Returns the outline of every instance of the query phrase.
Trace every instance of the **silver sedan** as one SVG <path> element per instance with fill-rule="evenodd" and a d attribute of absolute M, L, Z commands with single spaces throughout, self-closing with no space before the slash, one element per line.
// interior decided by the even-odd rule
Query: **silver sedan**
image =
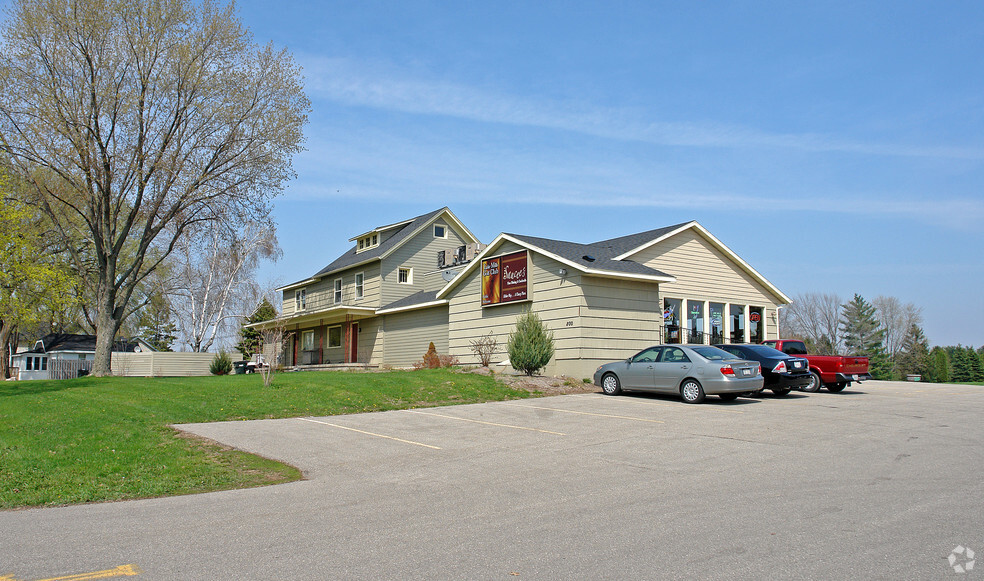
<path fill-rule="evenodd" d="M 648 348 L 624 360 L 599 366 L 594 375 L 594 383 L 600 386 L 605 394 L 616 395 L 625 390 L 649 391 L 667 393 L 679 393 L 686 403 L 701 403 L 707 395 L 715 394 L 726 400 L 733 400 L 743 393 L 761 391 L 764 382 L 759 362 L 738 359 L 732 354 L 717 348 L 705 345 L 661 345 Z"/>

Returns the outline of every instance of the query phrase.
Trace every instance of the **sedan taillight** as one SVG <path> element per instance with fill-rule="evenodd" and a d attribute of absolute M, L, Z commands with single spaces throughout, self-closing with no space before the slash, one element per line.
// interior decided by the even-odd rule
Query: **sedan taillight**
<path fill-rule="evenodd" d="M 787 372 L 787 367 L 785 361 L 781 361 L 771 370 L 775 373 L 783 373 Z"/>
<path fill-rule="evenodd" d="M 731 365 L 730 364 L 721 367 L 720 370 L 721 373 L 726 376 L 734 376 L 735 372 Z"/>

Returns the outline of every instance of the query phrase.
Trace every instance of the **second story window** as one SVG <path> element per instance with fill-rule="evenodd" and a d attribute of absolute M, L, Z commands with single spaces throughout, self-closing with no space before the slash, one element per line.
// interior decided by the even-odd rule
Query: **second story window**
<path fill-rule="evenodd" d="M 342 304 L 342 279 L 334 279 L 334 290 L 333 294 L 334 294 L 333 300 L 334 304 Z"/>
<path fill-rule="evenodd" d="M 355 299 L 362 299 L 364 295 L 364 273 L 357 273 L 355 276 Z"/>
<path fill-rule="evenodd" d="M 408 267 L 400 267 L 398 271 L 398 283 L 403 284 L 412 284 L 412 269 Z"/>
<path fill-rule="evenodd" d="M 302 310 L 306 309 L 306 289 L 295 290 L 295 310 Z"/>

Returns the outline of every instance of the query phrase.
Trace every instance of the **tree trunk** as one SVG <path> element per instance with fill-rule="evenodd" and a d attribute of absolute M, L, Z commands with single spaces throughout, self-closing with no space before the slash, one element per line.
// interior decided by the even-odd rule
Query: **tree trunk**
<path fill-rule="evenodd" d="M 12 334 L 13 327 L 8 321 L 0 321 L 0 348 L 4 349 L 0 358 L 0 379 L 4 380 L 10 377 L 10 361 L 9 356 L 11 352 L 9 348 L 9 344 Z"/>
<path fill-rule="evenodd" d="M 124 308 L 116 306 L 116 291 L 111 284 L 104 284 L 98 300 L 98 305 L 96 321 L 96 348 L 91 375 L 99 377 L 112 375 L 111 363 L 112 357 L 112 350 L 116 335 L 122 323 Z"/>

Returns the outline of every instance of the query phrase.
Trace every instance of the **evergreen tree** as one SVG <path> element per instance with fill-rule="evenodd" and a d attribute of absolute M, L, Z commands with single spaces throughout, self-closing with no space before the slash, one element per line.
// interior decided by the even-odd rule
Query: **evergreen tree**
<path fill-rule="evenodd" d="M 918 374 L 922 376 L 927 376 L 929 372 L 930 355 L 928 342 L 921 328 L 917 324 L 912 324 L 902 342 L 901 350 L 895 363 L 896 379 L 904 379 L 907 374 Z"/>
<path fill-rule="evenodd" d="M 876 317 L 876 308 L 856 293 L 851 301 L 842 305 L 841 327 L 845 345 L 851 354 L 869 355 L 881 348 L 884 334 Z"/>
<path fill-rule="evenodd" d="M 173 314 L 166 296 L 161 293 L 154 293 L 149 297 L 149 301 L 140 314 L 137 326 L 140 337 L 146 341 L 158 351 L 172 351 L 172 345 L 176 338 L 177 328 L 172 319 Z"/>
<path fill-rule="evenodd" d="M 240 340 L 236 347 L 242 354 L 244 359 L 249 360 L 261 347 L 262 339 L 260 331 L 254 328 L 246 327 L 247 324 L 252 324 L 270 320 L 276 318 L 278 314 L 276 310 L 265 297 L 259 304 L 251 316 L 246 319 L 239 332 Z"/>
<path fill-rule="evenodd" d="M 968 346 L 965 351 L 966 351 L 965 356 L 968 362 L 969 370 L 969 381 L 976 382 L 984 381 L 984 367 L 981 358 L 978 354 L 972 347 Z"/>
<path fill-rule="evenodd" d="M 936 345 L 930 352 L 930 357 L 928 377 L 930 381 L 940 383 L 945 383 L 950 381 L 950 366 L 948 354 L 946 350 Z"/>
<path fill-rule="evenodd" d="M 876 308 L 856 293 L 851 301 L 842 305 L 841 328 L 845 345 L 850 354 L 860 355 L 869 357 L 869 371 L 875 379 L 892 379 L 892 364 L 885 352 L 883 344 L 884 332 L 876 316 Z"/>
<path fill-rule="evenodd" d="M 971 363 L 967 355 L 967 350 L 960 345 L 953 347 L 947 347 L 951 367 L 950 381 L 960 383 L 972 381 Z"/>
<path fill-rule="evenodd" d="M 548 332 L 541 320 L 536 314 L 530 311 L 519 317 L 515 331 L 508 336 L 508 351 L 511 364 L 513 368 L 530 376 L 547 365 L 554 354 L 554 347 L 553 334 Z"/>

